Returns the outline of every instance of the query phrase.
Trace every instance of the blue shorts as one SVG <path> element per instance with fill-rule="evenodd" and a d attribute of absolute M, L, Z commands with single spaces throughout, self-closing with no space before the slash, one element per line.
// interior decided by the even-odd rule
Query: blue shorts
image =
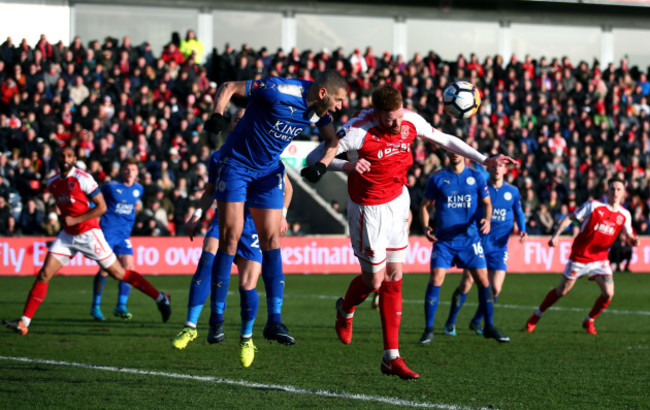
<path fill-rule="evenodd" d="M 105 238 L 107 242 L 116 255 L 134 255 L 132 244 L 129 238 L 112 237 L 104 231 Z"/>
<path fill-rule="evenodd" d="M 485 257 L 487 264 L 487 268 L 490 270 L 500 270 L 507 271 L 508 252 L 507 249 L 495 249 L 489 251 L 485 253 Z"/>
<path fill-rule="evenodd" d="M 260 171 L 251 169 L 231 158 L 227 158 L 219 162 L 218 172 L 215 183 L 215 198 L 220 201 L 233 202 L 246 202 L 248 207 L 264 209 L 282 209 L 284 201 L 284 178 L 285 168 L 281 161 L 274 169 Z"/>
<path fill-rule="evenodd" d="M 480 240 L 477 238 L 476 242 L 469 244 L 465 243 L 461 244 L 455 244 L 452 242 L 446 242 L 438 241 L 434 243 L 431 258 L 430 269 L 439 268 L 448 269 L 454 266 L 463 269 L 481 269 L 487 267 Z"/>
<path fill-rule="evenodd" d="M 252 217 L 248 211 L 246 211 L 243 229 L 237 248 L 237 255 L 245 259 L 257 262 L 261 264 L 262 262 L 262 253 L 259 244 L 258 234 Z M 218 219 L 215 214 L 210 228 L 205 236 L 219 239 L 219 228 Z"/>

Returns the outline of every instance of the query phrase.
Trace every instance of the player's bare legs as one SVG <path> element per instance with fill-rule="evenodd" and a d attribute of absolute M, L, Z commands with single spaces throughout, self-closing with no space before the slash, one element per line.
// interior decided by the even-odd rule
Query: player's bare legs
<path fill-rule="evenodd" d="M 604 275 L 602 276 L 598 276 L 594 279 L 601 289 L 601 295 L 596 300 L 594 305 L 588 315 L 583 322 L 583 329 L 584 327 L 589 334 L 597 334 L 594 324 L 594 320 L 609 306 L 614 295 L 614 285 L 613 276 L 609 275 Z"/>
<path fill-rule="evenodd" d="M 210 327 L 208 338 L 208 343 L 221 343 L 223 339 L 223 312 L 226 307 L 226 300 L 231 274 L 232 265 L 234 261 L 244 224 L 244 202 L 237 202 L 217 201 L 217 205 L 219 228 L 219 239 L 218 248 L 212 265 L 210 293 L 211 303 L 211 312 L 209 322 Z"/>
<path fill-rule="evenodd" d="M 253 218 L 258 234 L 260 247 L 262 251 L 262 278 L 266 287 L 267 310 L 268 316 L 263 335 L 268 340 L 274 340 L 281 344 L 288 345 L 295 345 L 295 340 L 289 333 L 288 329 L 282 322 L 281 316 L 285 283 L 280 246 L 281 227 L 283 219 L 282 209 L 251 208 L 250 212 Z"/>
<path fill-rule="evenodd" d="M 576 281 L 575 279 L 567 279 L 564 275 L 561 279 L 560 284 L 555 288 L 549 291 L 536 311 L 531 315 L 526 324 L 524 330 L 530 333 L 533 332 L 539 320 L 545 311 L 562 297 L 568 293 L 573 287 Z"/>

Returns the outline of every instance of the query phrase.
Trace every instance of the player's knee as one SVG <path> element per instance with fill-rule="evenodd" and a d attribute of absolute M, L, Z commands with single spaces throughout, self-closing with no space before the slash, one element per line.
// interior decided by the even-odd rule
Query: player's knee
<path fill-rule="evenodd" d="M 125 271 L 123 267 L 121 266 L 119 262 L 116 262 L 109 266 L 106 270 L 110 276 L 117 280 L 123 280 L 125 275 Z"/>
<path fill-rule="evenodd" d="M 614 290 L 612 289 L 610 290 L 606 290 L 602 292 L 602 295 L 609 300 L 612 300 L 614 295 Z"/>
<path fill-rule="evenodd" d="M 38 273 L 37 276 L 36 280 L 43 283 L 48 283 L 52 277 L 53 275 L 54 274 L 47 272 L 45 268 L 41 268 Z"/>

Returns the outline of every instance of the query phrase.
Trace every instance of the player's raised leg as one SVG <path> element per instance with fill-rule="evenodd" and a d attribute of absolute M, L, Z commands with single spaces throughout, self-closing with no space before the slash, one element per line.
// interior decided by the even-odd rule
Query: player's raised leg
<path fill-rule="evenodd" d="M 529 318 L 526 323 L 524 330 L 530 333 L 534 331 L 537 323 L 546 310 L 571 290 L 575 283 L 575 279 L 568 279 L 563 276 L 558 287 L 555 288 L 549 291 L 538 308 Z"/>

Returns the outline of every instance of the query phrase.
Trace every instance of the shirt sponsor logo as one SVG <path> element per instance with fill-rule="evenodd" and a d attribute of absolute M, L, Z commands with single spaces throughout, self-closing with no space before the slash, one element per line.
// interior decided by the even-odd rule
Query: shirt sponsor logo
<path fill-rule="evenodd" d="M 301 134 L 304 128 L 299 126 L 292 125 L 278 120 L 273 126 L 273 128 L 269 130 L 269 134 L 278 139 L 285 141 L 291 141 L 295 137 Z"/>
<path fill-rule="evenodd" d="M 452 195 L 447 197 L 447 207 L 451 209 L 464 208 L 472 208 L 472 195 Z"/>

